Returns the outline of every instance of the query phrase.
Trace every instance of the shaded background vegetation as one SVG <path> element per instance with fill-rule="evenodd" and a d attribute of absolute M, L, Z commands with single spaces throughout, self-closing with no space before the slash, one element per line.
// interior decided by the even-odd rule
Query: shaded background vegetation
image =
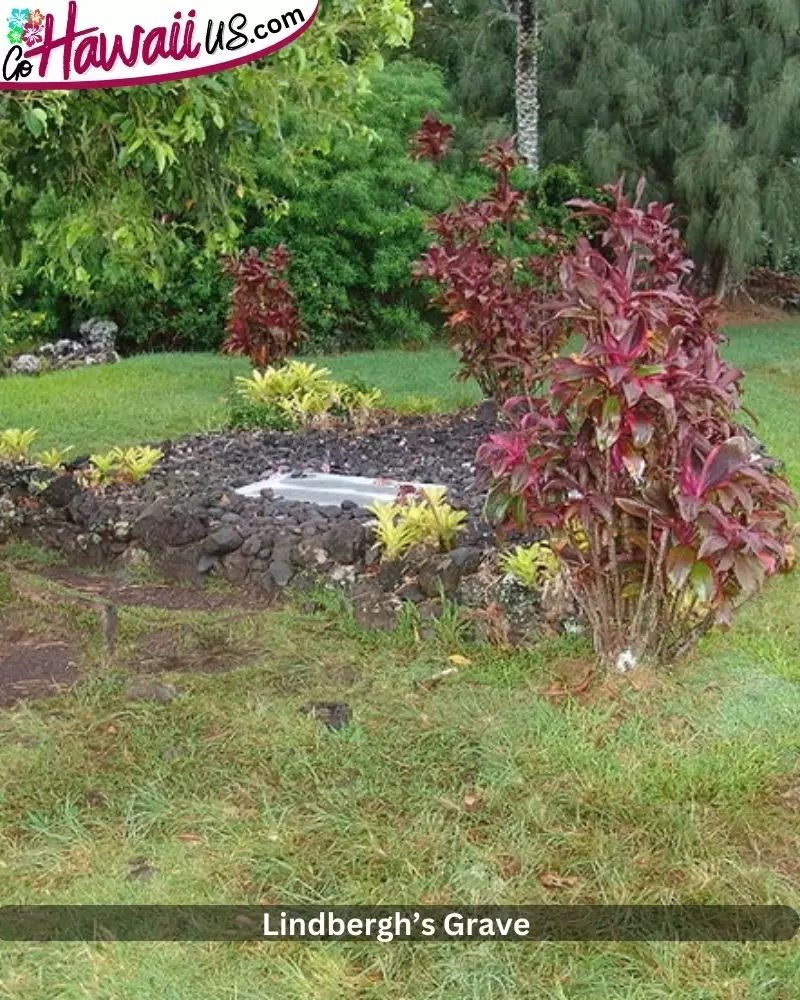
<path fill-rule="evenodd" d="M 222 75 L 155 87 L 62 94 L 7 94 L 0 104 L 0 339 L 20 348 L 52 334 L 69 335 L 86 315 L 110 315 L 121 325 L 124 351 L 217 349 L 222 339 L 229 287 L 219 268 L 219 256 L 238 248 L 286 243 L 294 255 L 293 275 L 312 352 L 422 342 L 435 338 L 442 323 L 410 276 L 410 266 L 427 244 L 424 220 L 458 198 L 473 198 L 489 181 L 475 163 L 485 143 L 514 131 L 516 21 L 514 0 L 383 0 L 370 4 L 325 0 L 319 22 L 300 41 L 270 59 Z M 539 0 L 542 175 L 534 181 L 533 216 L 558 225 L 562 200 L 626 172 L 631 182 L 644 173 L 650 196 L 676 202 L 700 275 L 712 289 L 736 284 L 756 262 L 797 270 L 800 209 L 800 10 L 794 0 L 611 0 L 600 8 L 591 0 Z M 457 126 L 457 146 L 443 173 L 408 158 L 408 137 L 429 109 Z"/>

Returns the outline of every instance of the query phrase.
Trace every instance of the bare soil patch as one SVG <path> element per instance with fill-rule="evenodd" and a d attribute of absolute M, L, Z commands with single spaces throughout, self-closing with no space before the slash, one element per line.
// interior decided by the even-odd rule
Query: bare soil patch
<path fill-rule="evenodd" d="M 147 631 L 137 641 L 134 653 L 123 661 L 121 666 L 134 672 L 144 674 L 181 673 L 210 674 L 219 673 L 246 666 L 259 659 L 258 650 L 248 649 L 241 644 L 222 634 L 208 641 L 198 641 L 187 629 L 165 628 Z"/>
<path fill-rule="evenodd" d="M 120 605 L 135 606 L 149 606 L 165 610 L 186 611 L 217 611 L 229 609 L 244 610 L 259 610 L 267 608 L 270 603 L 269 598 L 253 593 L 227 593 L 201 587 L 173 586 L 158 584 L 133 584 L 108 575 L 88 574 L 62 566 L 44 567 L 37 571 L 38 575 L 85 595 L 95 597 Z"/>
<path fill-rule="evenodd" d="M 10 707 L 24 699 L 52 696 L 69 689 L 78 679 L 77 663 L 81 653 L 79 644 L 65 637 L 54 634 L 43 634 L 38 626 L 28 628 L 13 619 L 0 622 L 0 707 Z"/>

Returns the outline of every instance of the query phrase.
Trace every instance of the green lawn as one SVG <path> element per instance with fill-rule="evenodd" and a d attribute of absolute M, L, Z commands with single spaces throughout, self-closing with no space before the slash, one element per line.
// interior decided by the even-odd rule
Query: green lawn
<path fill-rule="evenodd" d="M 235 376 L 250 373 L 246 361 L 212 354 L 159 354 L 137 356 L 110 367 L 76 369 L 35 378 L 16 376 L 0 381 L 0 427 L 38 427 L 41 432 L 38 443 L 45 447 L 74 445 L 78 452 L 97 451 L 114 446 L 158 441 L 222 427 L 225 415 L 224 396 L 230 391 Z M 453 352 L 437 347 L 424 352 L 380 351 L 314 359 L 340 378 L 358 377 L 381 388 L 390 404 L 399 404 L 410 397 L 437 398 L 442 408 L 449 409 L 469 404 L 481 397 L 476 385 L 459 384 L 450 377 L 456 368 Z"/>
<path fill-rule="evenodd" d="M 212 354 L 164 354 L 136 356 L 118 365 L 56 373 L 33 379 L 19 376 L 0 381 L 0 427 L 39 427 L 39 444 L 44 447 L 73 445 L 79 453 L 104 449 L 114 445 L 153 442 L 221 427 L 225 417 L 224 396 L 231 390 L 233 376 L 249 372 L 245 361 Z M 748 374 L 745 382 L 747 402 L 763 421 L 763 435 L 800 480 L 800 457 L 793 452 L 800 430 L 797 402 L 800 397 L 800 325 L 734 327 L 726 354 Z M 388 351 L 348 354 L 315 359 L 341 378 L 357 376 L 383 390 L 389 403 L 397 406 L 412 397 L 437 398 L 442 409 L 453 409 L 474 402 L 481 396 L 476 385 L 455 382 L 456 359 L 452 351 L 439 347 L 418 352 Z"/>
<path fill-rule="evenodd" d="M 800 679 L 796 580 L 781 580 L 733 633 L 708 643 L 694 661 L 663 677 L 662 688 L 624 691 L 587 704 L 551 702 L 541 696 L 560 658 L 581 655 L 580 645 L 566 639 L 513 655 L 467 645 L 450 623 L 421 641 L 409 617 L 395 636 L 364 634 L 337 604 L 317 612 L 179 613 L 132 606 L 122 610 L 119 662 L 105 666 L 98 653 L 98 622 L 62 606 L 54 589 L 46 606 L 18 602 L 2 610 L 82 642 L 86 682 L 71 696 L 0 713 L 0 855 L 4 903 L 308 903 L 313 904 L 768 903 L 798 904 L 800 841 L 797 828 Z M 569 1000 L 795 1000 L 800 994 L 800 951 L 795 944 L 368 944 L 0 944 L 0 997 L 9 1000 L 187 1000 L 227 998 L 239 1000 L 490 1000 L 549 997 Z M 123 663 L 136 663 L 153 635 L 171 631 L 188 665 L 214 653 L 248 665 L 214 677 L 172 671 L 163 678 L 184 692 L 167 706 L 125 701 Z M 308 700 L 346 700 L 355 710 L 355 725 L 335 735 L 297 711 Z M 446 666 L 455 652 L 472 662 L 431 692 L 416 685 Z M 547 891 L 540 879 L 551 873 L 567 880 L 562 890 Z M 131 868 L 144 864 L 150 877 L 130 879 Z"/>
<path fill-rule="evenodd" d="M 409 613 L 395 635 L 364 633 L 333 598 L 318 611 L 173 613 L 140 606 L 121 609 L 118 659 L 107 664 L 99 653 L 100 623 L 90 614 L 76 616 L 57 588 L 46 585 L 47 604 L 0 595 L 0 623 L 22 622 L 74 642 L 86 680 L 72 695 L 0 712 L 0 868 L 4 903 L 520 903 L 800 903 L 800 574 L 776 579 L 729 631 L 708 637 L 693 658 L 649 685 L 562 703 L 541 696 L 560 663 L 587 655 L 579 640 L 564 639 L 512 654 L 467 644 L 452 618 L 427 639 Z M 800 995 L 800 948 L 793 944 L 419 945 L 182 944 L 0 945 L 1 1000 L 621 1000 L 796 1000 Z M 242 364 L 209 356 L 135 358 L 114 368 L 0 383 L 2 425 L 40 425 L 45 443 L 84 447 L 161 438 L 213 425 L 216 402 Z M 800 327 L 735 329 L 728 356 L 747 369 L 747 402 L 761 418 L 760 432 L 800 488 Z M 439 351 L 329 358 L 337 375 L 358 374 L 397 397 L 434 394 L 448 407 L 461 403 L 465 389 L 451 384 L 452 355 Z M 166 706 L 124 700 L 125 667 L 139 662 L 155 636 L 173 636 L 185 668 L 214 654 L 241 668 L 218 676 L 175 671 L 162 678 L 185 692 Z M 335 735 L 297 711 L 307 700 L 346 700 L 354 709 L 355 725 Z M 444 669 L 456 653 L 471 663 L 427 693 L 416 683 Z M 33 569 L 32 555 L 16 545 L 4 553 Z M 153 871 L 146 880 L 128 878 L 137 857 Z M 569 880 L 550 892 L 541 883 L 548 872 Z"/>

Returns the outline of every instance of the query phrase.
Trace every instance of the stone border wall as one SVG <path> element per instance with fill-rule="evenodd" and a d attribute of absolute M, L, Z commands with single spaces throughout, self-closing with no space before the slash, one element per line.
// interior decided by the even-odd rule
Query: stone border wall
<path fill-rule="evenodd" d="M 544 609 L 536 596 L 498 573 L 496 548 L 467 543 L 444 553 L 417 546 L 401 560 L 384 564 L 369 523 L 373 515 L 351 502 L 336 507 L 283 501 L 268 497 L 248 500 L 232 492 L 173 504 L 157 498 L 148 504 L 121 491 L 98 492 L 82 489 L 75 478 L 69 474 L 54 477 L 45 489 L 33 497 L 23 477 L 16 486 L 0 483 L 0 541 L 16 538 L 56 550 L 71 564 L 102 569 L 149 563 L 168 579 L 201 585 L 209 575 L 217 575 L 235 585 L 250 588 L 275 601 L 288 592 L 321 585 L 336 587 L 351 597 L 357 618 L 364 626 L 392 627 L 404 602 L 415 603 L 424 617 L 436 617 L 443 597 L 480 613 L 495 605 L 503 609 L 510 641 L 528 641 L 543 628 L 569 627 L 575 612 L 568 605 Z"/>

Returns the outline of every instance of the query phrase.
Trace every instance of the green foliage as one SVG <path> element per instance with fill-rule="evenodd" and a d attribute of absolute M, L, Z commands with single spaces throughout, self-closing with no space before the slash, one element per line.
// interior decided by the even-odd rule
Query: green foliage
<path fill-rule="evenodd" d="M 368 508 L 375 516 L 373 525 L 377 539 L 383 550 L 382 559 L 392 561 L 402 557 L 413 545 L 423 545 L 445 550 L 452 548 L 455 539 L 464 528 L 468 516 L 466 512 L 455 510 L 446 502 L 446 489 L 430 487 L 419 491 L 412 497 L 402 499 L 392 504 L 377 503 Z"/>
<path fill-rule="evenodd" d="M 17 463 L 27 461 L 31 456 L 31 447 L 39 432 L 35 427 L 24 430 L 17 428 L 10 428 L 0 432 L 0 461 Z"/>
<path fill-rule="evenodd" d="M 56 332 L 56 318 L 52 312 L 22 308 L 0 310 L 0 359 L 6 353 L 21 352 L 26 348 L 31 347 L 47 339 Z"/>
<path fill-rule="evenodd" d="M 432 338 L 437 324 L 427 306 L 425 293 L 411 282 L 411 264 L 430 242 L 424 226 L 431 213 L 445 209 L 456 187 L 462 196 L 482 183 L 479 176 L 460 177 L 454 168 L 440 177 L 430 165 L 409 159 L 409 138 L 426 111 L 447 112 L 448 96 L 439 73 L 428 65 L 400 59 L 375 76 L 362 112 L 363 132 L 337 136 L 328 155 L 318 155 L 291 173 L 278 162 L 266 157 L 262 164 L 265 184 L 287 203 L 288 211 L 282 218 L 267 220 L 250 238 L 261 249 L 284 242 L 294 256 L 290 274 L 312 350 L 380 347 L 398 343 L 422 343 Z"/>
<path fill-rule="evenodd" d="M 582 158 L 595 181 L 609 182 L 622 171 L 647 176 L 653 196 L 676 203 L 687 219 L 686 234 L 691 252 L 709 283 L 739 277 L 759 258 L 763 231 L 774 241 L 777 257 L 782 256 L 800 221 L 800 165 L 796 157 L 800 140 L 800 53 L 797 46 L 800 10 L 794 0 L 738 0 L 722 5 L 716 0 L 619 0 L 599 7 L 589 0 L 543 0 L 542 99 L 547 112 L 543 141 L 548 160 Z"/>
<path fill-rule="evenodd" d="M 116 448 L 115 453 L 117 463 L 118 477 L 124 481 L 139 482 L 145 478 L 161 460 L 164 454 L 161 450 L 148 446 L 134 446 L 126 449 Z"/>
<path fill-rule="evenodd" d="M 435 4 L 422 0 L 412 0 L 416 18 L 412 50 L 413 54 L 442 66 L 459 107 L 472 124 L 475 147 L 481 150 L 490 140 L 500 138 L 511 130 L 515 79 L 516 26 L 508 5 L 502 0 L 439 0 Z M 486 131 L 494 126 L 497 132 Z"/>
<path fill-rule="evenodd" d="M 407 45 L 413 23 L 405 0 L 375 0 L 369 4 L 343 0 L 325 0 L 319 17 L 302 39 L 267 59 L 216 75 L 136 88 L 8 93 L 0 106 L 0 291 L 7 296 L 22 284 L 23 294 L 54 303 L 65 295 L 71 304 L 95 309 L 113 300 L 122 311 L 127 293 L 146 306 L 148 285 L 154 301 L 184 271 L 187 255 L 193 267 L 235 249 L 253 211 L 265 218 L 280 214 L 286 207 L 259 175 L 259 151 L 289 169 L 330 144 L 332 133 L 355 120 L 370 75 L 380 65 L 381 49 Z M 302 107 L 302 121 L 289 130 L 283 126 L 288 109 Z M 178 295 L 171 292 L 157 312 L 168 314 Z M 174 339 L 178 331 L 162 331 Z"/>
<path fill-rule="evenodd" d="M 544 584 L 555 579 L 561 570 L 560 560 L 548 543 L 538 542 L 527 546 L 516 546 L 514 550 L 502 553 L 500 560 L 501 569 L 527 588 L 535 590 L 541 589 Z"/>
<path fill-rule="evenodd" d="M 62 470 L 69 454 L 74 449 L 70 446 L 62 449 L 57 448 L 45 449 L 38 453 L 36 457 L 37 462 L 52 471 L 58 471 Z"/>
<path fill-rule="evenodd" d="M 292 422 L 288 414 L 275 404 L 269 404 L 257 403 L 238 393 L 232 393 L 229 397 L 227 403 L 227 423 L 230 428 L 236 430 L 254 430 L 287 431 L 292 429 Z"/>
<path fill-rule="evenodd" d="M 234 428 L 255 428 L 283 430 L 295 427 L 302 428 L 337 418 L 361 421 L 372 411 L 382 398 L 380 391 L 333 380 L 330 371 L 310 363 L 290 361 L 278 367 L 270 367 L 263 371 L 254 370 L 251 378 L 239 377 L 235 379 L 237 388 L 231 399 L 230 422 Z"/>
<path fill-rule="evenodd" d="M 95 314 L 108 316 L 118 324 L 120 331 L 118 342 L 123 351 L 185 350 L 206 351 L 218 350 L 224 335 L 228 303 L 227 298 L 229 287 L 222 273 L 217 259 L 200 255 L 198 240 L 190 239 L 177 245 L 166 261 L 167 271 L 163 286 L 158 290 L 132 273 L 118 283 L 98 287 L 91 303 L 74 303 L 72 309 L 72 326 Z"/>
<path fill-rule="evenodd" d="M 127 448 L 115 447 L 105 454 L 92 454 L 89 459 L 91 467 L 82 477 L 86 485 L 96 487 L 109 485 L 116 482 L 124 482 L 137 483 L 146 478 L 163 457 L 163 451 L 149 446 L 134 446 Z"/>
<path fill-rule="evenodd" d="M 403 415 L 409 415 L 413 416 L 434 414 L 442 412 L 443 407 L 440 399 L 433 396 L 427 396 L 411 395 L 392 405 L 392 410 L 397 413 Z"/>

